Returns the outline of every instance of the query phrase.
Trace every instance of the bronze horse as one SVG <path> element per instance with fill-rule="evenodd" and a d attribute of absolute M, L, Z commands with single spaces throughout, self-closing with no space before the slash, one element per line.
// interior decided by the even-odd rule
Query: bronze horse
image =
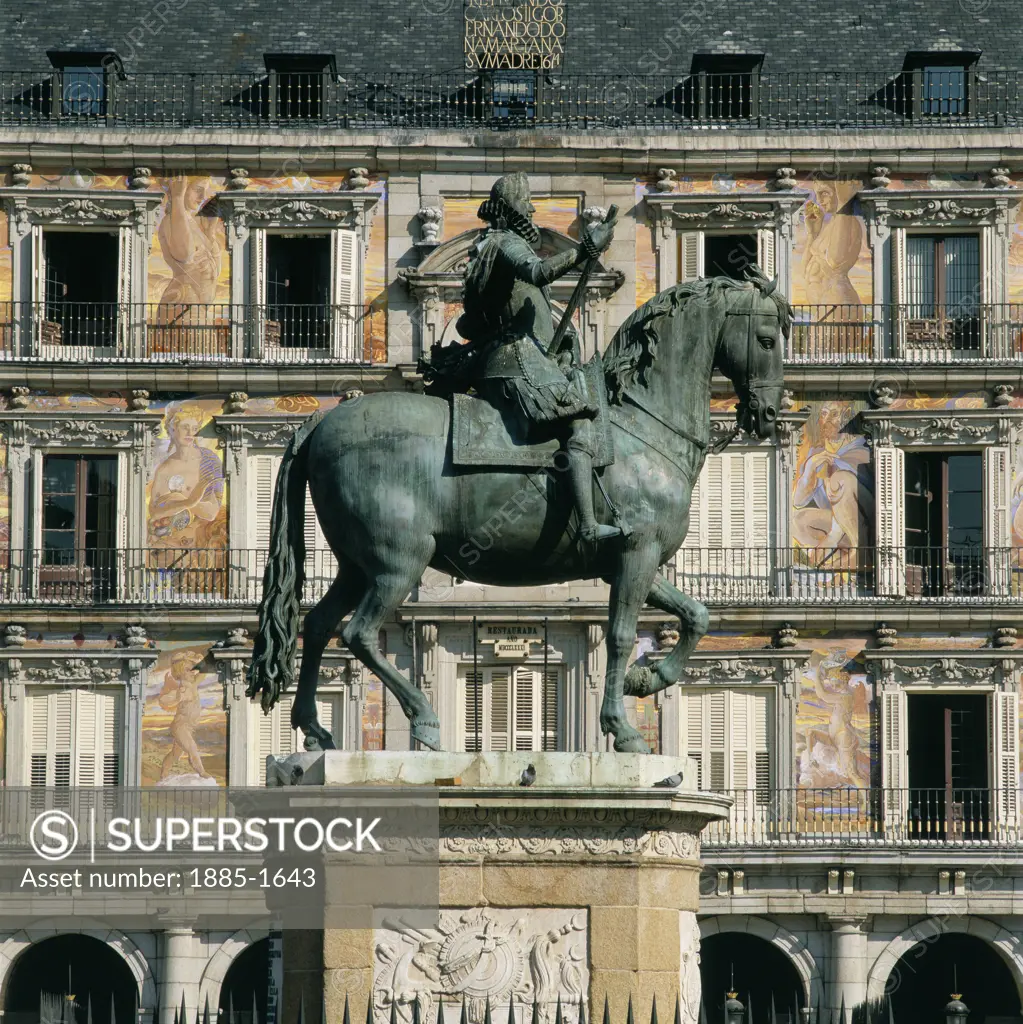
<path fill-rule="evenodd" d="M 338 575 L 325 595 L 305 616 L 302 659 L 291 724 L 303 730 L 307 749 L 333 749 L 331 734 L 318 723 L 314 701 L 322 653 L 333 629 L 352 612 L 340 635 L 346 645 L 394 694 L 410 721 L 412 738 L 439 750 L 439 721 L 426 696 L 389 663 L 378 646 L 379 631 L 430 567 L 488 585 L 543 585 L 599 576 L 610 585 L 606 680 L 599 725 L 618 751 L 648 751 L 640 733 L 628 723 L 622 697 L 654 693 L 676 682 L 709 621 L 706 608 L 671 585 L 657 570 L 681 547 L 688 531 L 691 492 L 709 450 L 711 374 L 717 368 L 732 380 L 738 396 L 737 427 L 762 437 L 773 437 L 783 387 L 783 341 L 791 326 L 791 307 L 758 271 L 746 283 L 720 278 L 677 285 L 659 294 L 627 317 L 603 357 L 616 459 L 603 473 L 602 487 L 632 532 L 593 551 L 579 542 L 563 480 L 552 470 L 501 470 L 452 467 L 449 447 L 450 405 L 442 399 L 413 393 L 380 393 L 341 403 L 324 417 L 315 416 L 295 433 L 283 458 L 273 501 L 270 548 L 247 692 L 269 710 L 294 680 L 304 561 L 304 501 L 307 481 L 322 532 L 338 560 Z M 653 668 L 626 665 L 635 645 L 638 616 L 644 602 L 680 620 L 680 638 L 672 651 Z M 495 532 L 495 511 L 512 509 L 518 514 L 504 516 Z M 606 511 L 608 503 L 598 493 L 594 506 Z"/>

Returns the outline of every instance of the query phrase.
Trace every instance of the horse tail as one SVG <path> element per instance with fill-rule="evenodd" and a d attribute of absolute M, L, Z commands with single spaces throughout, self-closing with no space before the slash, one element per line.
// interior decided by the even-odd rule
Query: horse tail
<path fill-rule="evenodd" d="M 259 624 L 247 677 L 247 694 L 251 699 L 260 693 L 262 710 L 267 713 L 294 681 L 301 597 L 305 578 L 305 498 L 308 479 L 307 442 L 324 416 L 318 412 L 304 423 L 291 439 L 283 456 L 276 481 L 271 516 L 269 551 L 263 578 L 263 590 L 258 612 Z"/>

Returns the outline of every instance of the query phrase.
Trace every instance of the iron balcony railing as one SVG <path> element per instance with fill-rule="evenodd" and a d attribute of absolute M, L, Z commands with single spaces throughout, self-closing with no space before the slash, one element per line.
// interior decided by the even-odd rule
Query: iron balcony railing
<path fill-rule="evenodd" d="M 954 68 L 882 73 L 810 71 L 764 74 L 758 72 L 636 75 L 627 73 L 585 75 L 556 72 L 450 72 L 431 74 L 346 71 L 342 76 L 322 73 L 118 73 L 104 69 L 0 71 L 0 124 L 7 126 L 201 128 L 265 129 L 298 128 L 504 128 L 557 127 L 563 129 L 635 126 L 654 129 L 716 128 L 947 128 L 1013 126 L 1023 121 L 1023 71 L 982 71 Z"/>
<path fill-rule="evenodd" d="M 948 846 L 1023 845 L 1023 828 L 1019 817 L 1023 795 L 1018 789 L 952 788 L 921 789 L 840 788 L 719 789 L 734 800 L 727 819 L 708 824 L 701 837 L 704 849 L 727 847 L 805 847 L 853 845 Z"/>
<path fill-rule="evenodd" d="M 795 364 L 843 364 L 893 361 L 918 364 L 984 360 L 1012 362 L 1023 362 L 1023 303 L 980 304 L 976 303 L 904 303 L 900 304 L 821 304 L 796 306 L 786 361 Z"/>
<path fill-rule="evenodd" d="M 684 592 L 712 606 L 800 605 L 805 606 L 887 602 L 1023 604 L 1023 548 L 684 548 L 661 571 Z M 118 603 L 165 605 L 257 604 L 268 553 L 265 549 L 209 549 L 174 547 L 113 549 L 38 549 L 0 552 L 0 603 L 71 605 Z M 319 600 L 336 576 L 336 563 L 329 549 L 313 549 L 306 555 L 303 600 Z"/>
<path fill-rule="evenodd" d="M 319 361 L 354 363 L 371 362 L 386 346 L 386 311 L 371 306 L 314 304 L 144 303 L 36 301 L 0 303 L 0 360 L 57 361 L 65 362 L 146 361 L 180 363 L 229 363 L 236 362 L 283 363 Z"/>
<path fill-rule="evenodd" d="M 817 547 L 685 547 L 661 570 L 680 590 L 711 605 L 793 604 L 824 605 L 893 599 L 960 603 L 965 601 L 1023 603 L 1023 548 L 945 547 Z"/>

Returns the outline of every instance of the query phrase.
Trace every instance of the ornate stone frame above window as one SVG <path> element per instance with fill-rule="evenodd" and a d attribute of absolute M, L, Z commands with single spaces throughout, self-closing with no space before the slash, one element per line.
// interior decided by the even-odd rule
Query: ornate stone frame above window
<path fill-rule="evenodd" d="M 417 327 L 416 352 L 426 356 L 434 343 L 449 344 L 460 340 L 455 328 L 455 318 L 446 321 L 446 306 L 460 303 L 470 248 L 479 235 L 479 229 L 471 229 L 437 246 L 415 268 L 406 268 L 399 271 L 419 309 L 414 321 Z M 621 271 L 607 269 L 599 261 L 587 283 L 580 339 L 584 361 L 603 346 L 607 325 L 606 300 L 624 284 L 625 276 Z M 577 242 L 566 235 L 541 226 L 539 251 L 552 255 L 577 247 Z M 551 291 L 553 302 L 562 308 L 568 301 L 579 279 L 578 272 L 571 272 L 552 284 Z"/>
<path fill-rule="evenodd" d="M 795 730 L 795 716 L 801 672 L 811 655 L 810 651 L 791 649 L 783 650 L 695 651 L 683 672 L 678 685 L 667 688 L 658 695 L 661 709 L 661 741 L 663 754 L 678 755 L 681 724 L 679 691 L 690 686 L 724 689 L 767 687 L 772 691 L 775 714 L 770 746 L 773 756 L 774 787 L 786 788 L 795 786 L 795 760 L 793 750 Z M 646 659 L 655 662 L 664 658 L 669 650 L 648 652 Z"/>
<path fill-rule="evenodd" d="M 38 562 L 33 551 L 41 547 L 42 461 L 46 452 L 116 454 L 118 458 L 118 547 L 120 554 L 119 585 L 128 599 L 131 580 L 138 575 L 129 571 L 142 554 L 146 538 L 145 490 L 151 463 L 152 442 L 163 421 L 162 414 L 130 411 L 97 413 L 90 410 L 63 409 L 36 412 L 24 410 L 0 412 L 0 439 L 6 442 L 9 486 L 11 572 L 18 575 L 11 583 L 24 588 L 27 597 L 33 584 L 33 568 Z"/>
<path fill-rule="evenodd" d="M 251 351 L 245 352 L 245 318 L 236 318 L 232 339 L 232 356 L 260 358 L 272 343 L 268 339 L 263 311 L 266 298 L 266 232 L 287 231 L 329 235 L 331 239 L 331 303 L 332 307 L 330 359 L 348 362 L 363 362 L 361 320 L 337 312 L 341 309 L 362 306 L 365 256 L 368 248 L 373 213 L 382 195 L 374 191 L 337 191 L 267 192 L 225 191 L 218 194 L 217 204 L 225 223 L 231 260 L 231 301 L 234 307 L 246 309 L 252 317 Z M 305 349 L 275 349 L 275 357 L 288 353 L 296 361 L 306 361 L 310 352 Z"/>
<path fill-rule="evenodd" d="M 144 304 L 147 297 L 147 263 L 159 208 L 165 199 L 164 193 L 90 189 L 31 189 L 0 187 L 0 196 L 8 217 L 12 267 L 11 297 L 20 304 L 14 315 L 14 353 L 20 356 L 42 356 L 64 361 L 69 356 L 44 338 L 45 292 L 43 231 L 49 228 L 74 228 L 89 231 L 116 232 L 119 238 L 118 293 L 119 314 L 114 346 L 94 349 L 95 356 L 140 356 L 143 350 Z"/>
<path fill-rule="evenodd" d="M 902 511 L 904 488 L 904 453 L 906 448 L 946 449 L 961 446 L 981 448 L 983 455 L 985 511 L 984 549 L 987 561 L 987 594 L 994 598 L 1009 594 L 1011 545 L 1010 498 L 1013 447 L 1023 441 L 1023 409 L 996 408 L 986 409 L 922 410 L 863 410 L 858 416 L 872 443 L 875 485 L 877 568 L 877 589 L 880 596 L 895 597 L 906 595 L 905 537 Z"/>
<path fill-rule="evenodd" d="M 919 362 L 919 355 L 907 352 L 906 319 L 898 316 L 884 317 L 885 307 L 894 304 L 895 309 L 905 302 L 906 232 L 929 232 L 978 233 L 980 240 L 979 304 L 1001 304 L 1008 300 L 1006 272 L 1013 214 L 1022 197 L 1017 192 L 962 189 L 911 189 L 894 191 L 887 189 L 860 190 L 857 195 L 866 223 L 872 255 L 874 308 L 873 321 L 891 324 L 889 336 L 877 331 L 875 357 L 903 358 L 910 354 Z M 1008 325 L 993 323 L 981 333 L 981 357 L 1006 358 L 1011 355 L 1013 337 Z"/>
<path fill-rule="evenodd" d="M 682 281 L 704 276 L 702 239 L 705 233 L 740 229 L 756 233 L 758 241 L 758 264 L 769 277 L 777 277 L 781 294 L 791 295 L 791 252 L 795 214 L 810 195 L 804 190 L 794 190 L 789 192 L 758 193 L 684 194 L 647 194 L 644 199 L 652 215 L 653 239 L 657 262 L 657 290 L 661 291 Z"/>
<path fill-rule="evenodd" d="M 868 650 L 863 653 L 867 668 L 874 680 L 880 703 L 879 739 L 885 807 L 886 830 L 896 833 L 906 827 L 906 790 L 908 786 L 908 711 L 907 694 L 916 692 L 953 691 L 990 693 L 991 752 L 990 769 L 991 789 L 995 791 L 995 828 L 1016 829 L 1019 819 L 1019 748 L 1018 697 L 1023 661 L 1023 650 L 996 651 L 980 649 L 949 652 L 930 650 Z"/>
<path fill-rule="evenodd" d="M 123 766 L 122 785 L 138 787 L 141 783 L 141 749 L 142 719 L 148 673 L 158 656 L 158 652 L 147 650 L 97 650 L 72 652 L 15 648 L 0 651 L 0 690 L 6 723 L 5 766 L 6 786 L 27 786 L 31 783 L 29 759 L 23 755 L 28 743 L 28 688 L 59 690 L 74 688 L 94 689 L 98 686 L 113 689 L 122 688 L 125 702 L 123 744 L 120 751 Z"/>
<path fill-rule="evenodd" d="M 225 691 L 225 706 L 228 716 L 228 779 L 231 785 L 254 785 L 249 776 L 249 748 L 254 739 L 249 735 L 252 718 L 251 700 L 245 695 L 247 671 L 253 649 L 246 645 L 233 646 L 229 640 L 210 651 Z M 332 643 L 324 653 L 319 676 L 318 695 L 343 694 L 347 699 L 343 736 L 334 736 L 338 749 L 358 750 L 361 743 L 361 709 L 366 697 L 366 680 L 363 668 L 350 652 L 338 649 Z"/>

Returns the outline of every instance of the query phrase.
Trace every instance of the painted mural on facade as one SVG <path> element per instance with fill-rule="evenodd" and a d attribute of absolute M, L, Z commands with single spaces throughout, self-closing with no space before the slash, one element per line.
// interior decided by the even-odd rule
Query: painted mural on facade
<path fill-rule="evenodd" d="M 547 197 L 533 197 L 532 202 L 536 210 L 534 221 L 539 227 L 548 228 L 573 237 L 578 236 L 579 201 L 577 195 Z M 471 197 L 445 197 L 443 206 L 442 241 L 447 241 L 467 231 L 482 229 L 484 225 L 476 215 L 483 197 L 479 195 Z"/>
<path fill-rule="evenodd" d="M 209 653 L 209 643 L 167 645 L 150 671 L 142 722 L 142 785 L 147 786 L 226 786 L 227 716 L 224 707 L 223 688 Z"/>
<path fill-rule="evenodd" d="M 871 742 L 873 710 L 872 691 L 861 656 L 865 642 L 852 640 L 817 642 L 802 673 L 796 719 L 795 753 L 797 785 L 802 788 L 869 788 L 871 781 Z"/>

